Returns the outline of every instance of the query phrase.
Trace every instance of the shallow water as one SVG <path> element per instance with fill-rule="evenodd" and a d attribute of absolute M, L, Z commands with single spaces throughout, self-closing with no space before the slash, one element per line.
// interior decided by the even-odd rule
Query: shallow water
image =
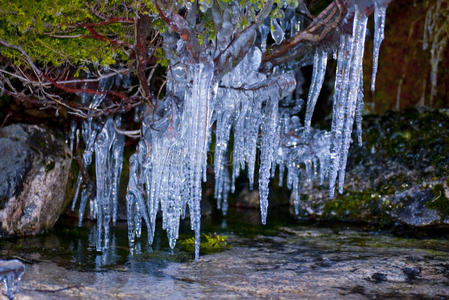
<path fill-rule="evenodd" d="M 387 232 L 368 228 L 334 225 L 299 224 L 287 211 L 271 212 L 267 226 L 260 225 L 258 210 L 247 210 L 241 211 L 231 210 L 226 218 L 214 216 L 204 218 L 202 232 L 225 234 L 232 248 L 214 254 L 202 255 L 199 261 L 193 261 L 193 254 L 185 251 L 179 246 L 170 251 L 164 231 L 158 231 L 152 249 L 144 241 L 134 249 L 135 255 L 130 255 L 127 239 L 126 224 L 122 224 L 114 231 L 111 249 L 104 253 L 95 252 L 94 225 L 76 228 L 73 222 L 60 223 L 53 232 L 38 237 L 2 241 L 0 247 L 0 258 L 18 258 L 27 264 L 17 299 L 108 299 L 112 298 L 123 299 L 245 298 L 252 299 L 278 298 L 295 299 L 301 298 L 390 299 L 398 298 L 419 299 L 449 299 L 449 233 L 442 231 L 413 231 Z M 181 231 L 181 239 L 193 236 L 185 223 Z"/>

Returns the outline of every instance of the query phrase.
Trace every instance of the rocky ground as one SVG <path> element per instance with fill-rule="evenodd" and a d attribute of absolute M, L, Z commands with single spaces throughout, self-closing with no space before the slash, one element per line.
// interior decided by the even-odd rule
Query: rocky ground
<path fill-rule="evenodd" d="M 255 299 L 435 299 L 449 299 L 449 239 L 445 238 L 402 238 L 386 233 L 346 228 L 295 227 L 278 227 L 276 235 L 256 235 L 250 238 L 231 234 L 227 237 L 232 248 L 216 254 L 204 255 L 196 262 L 190 258 L 180 262 L 178 249 L 171 255 L 159 253 L 136 255 L 123 264 L 105 266 L 89 270 L 74 269 L 58 260 L 49 260 L 39 253 L 28 253 L 21 258 L 28 261 L 16 299 L 191 299 L 228 299 L 232 298 Z"/>

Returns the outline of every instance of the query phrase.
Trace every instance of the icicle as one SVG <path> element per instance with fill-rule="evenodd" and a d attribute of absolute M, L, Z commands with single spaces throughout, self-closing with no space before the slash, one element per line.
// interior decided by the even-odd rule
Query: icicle
<path fill-rule="evenodd" d="M 374 33 L 373 50 L 373 63 L 371 83 L 371 91 L 375 91 L 375 85 L 376 77 L 378 66 L 378 60 L 380 48 L 382 42 L 384 38 L 384 33 L 386 13 L 387 6 L 379 6 L 375 1 L 374 21 L 375 27 Z"/>
<path fill-rule="evenodd" d="M 427 50 L 428 46 L 428 38 L 430 28 L 431 30 L 430 22 L 431 24 L 432 14 L 432 10 L 430 9 L 428 9 L 426 15 L 424 24 L 423 37 L 423 50 Z"/>
<path fill-rule="evenodd" d="M 140 235 L 139 232 L 141 232 L 141 227 L 140 218 L 144 219 L 148 230 L 148 234 L 152 233 L 151 232 L 151 224 L 147 212 L 144 200 L 143 192 L 139 184 L 139 163 L 138 158 L 139 154 L 133 154 L 130 158 L 130 164 L 128 189 L 126 197 L 127 205 L 127 211 L 128 219 L 127 217 L 128 227 L 128 240 L 131 247 L 134 245 L 136 237 Z"/>
<path fill-rule="evenodd" d="M 249 189 L 251 190 L 253 189 L 255 168 L 257 149 L 257 142 L 259 131 L 260 123 L 262 119 L 261 110 L 261 102 L 253 99 L 253 103 L 248 114 L 245 127 L 247 130 L 245 145 L 245 157 L 247 162 L 248 168 Z"/>
<path fill-rule="evenodd" d="M 362 128 L 363 114 L 364 104 L 363 83 L 363 73 L 362 71 L 360 78 L 360 86 L 358 94 L 356 112 L 356 133 L 358 144 L 361 148 L 362 144 Z"/>
<path fill-rule="evenodd" d="M 267 43 L 266 43 L 268 35 L 270 32 L 270 27 L 264 24 L 260 26 L 259 29 L 261 40 L 261 48 L 262 52 L 265 52 L 266 50 Z"/>
<path fill-rule="evenodd" d="M 81 173 L 80 171 L 77 177 L 77 181 L 74 196 L 72 202 L 72 208 L 71 206 L 72 211 L 74 211 L 76 206 L 77 200 L 79 195 L 80 187 L 81 189 L 82 177 Z"/>
<path fill-rule="evenodd" d="M 76 121 L 72 120 L 70 124 L 70 130 L 69 147 L 71 153 L 73 158 L 73 154 L 75 142 L 75 136 L 77 128 L 77 124 Z"/>
<path fill-rule="evenodd" d="M 306 112 L 305 121 L 304 123 L 306 128 L 310 128 L 311 124 L 311 121 L 314 109 L 323 84 L 327 63 L 327 53 L 323 51 L 317 49 L 314 56 L 314 62 L 313 67 L 312 80 L 308 96 Z"/>
<path fill-rule="evenodd" d="M 339 170 L 339 193 L 343 193 L 345 174 L 347 159 L 350 143 L 352 142 L 351 137 L 354 119 L 355 110 L 357 106 L 358 95 L 360 92 L 360 84 L 363 71 L 362 67 L 364 50 L 366 30 L 367 19 L 366 15 L 358 10 L 356 10 L 353 30 L 356 30 L 354 45 L 354 54 L 350 76 L 350 81 L 348 87 L 348 93 L 346 115 L 346 120 L 344 130 L 344 138 L 342 148 L 342 155 Z"/>
<path fill-rule="evenodd" d="M 130 175 L 126 197 L 128 218 L 128 236 L 132 252 L 138 252 L 138 241 L 146 224 L 149 244 L 153 242 L 158 211 L 162 216 L 162 228 L 166 230 L 170 248 L 174 248 L 179 232 L 180 219 L 189 209 L 191 229 L 195 232 L 195 259 L 199 258 L 202 184 L 207 174 L 207 154 L 211 141 L 211 125 L 215 122 L 216 145 L 214 163 L 217 205 L 226 213 L 228 192 L 235 190 L 235 179 L 246 166 L 251 188 L 253 188 L 257 149 L 260 148 L 259 184 L 261 219 L 266 224 L 270 181 L 279 166 L 279 184 L 285 183 L 291 189 L 296 214 L 300 207 L 301 180 L 308 184 L 315 180 L 322 184 L 328 176 L 331 196 L 337 179 L 340 193 L 344 182 L 346 161 L 355 119 L 360 143 L 361 115 L 363 106 L 362 79 L 362 60 L 366 28 L 366 16 L 356 8 L 352 36 L 342 35 L 338 55 L 331 133 L 311 128 L 311 119 L 324 79 L 327 62 L 327 53 L 320 51 L 315 52 L 311 87 L 308 97 L 304 127 L 296 115 L 304 102 L 291 96 L 296 86 L 295 76 L 284 67 L 278 67 L 271 74 L 259 73 L 263 53 L 256 47 L 251 48 L 237 66 L 232 63 L 252 46 L 257 36 L 257 26 L 251 25 L 239 36 L 233 36 L 233 21 L 230 11 L 222 15 L 212 6 L 211 11 L 218 30 L 216 40 L 210 48 L 204 43 L 199 58 L 192 59 L 186 42 L 169 32 L 164 34 L 164 48 L 171 65 L 167 74 L 166 97 L 150 115 L 136 109 L 136 120 L 140 121 L 142 135 L 135 154 L 130 157 Z M 85 147 L 82 166 L 89 167 L 95 151 L 96 177 L 96 194 L 88 183 L 83 190 L 81 174 L 78 178 L 74 208 L 81 189 L 80 221 L 89 200 L 91 216 L 97 218 L 96 246 L 98 250 L 105 250 L 112 242 L 109 225 L 116 222 L 118 189 L 123 157 L 124 137 L 115 130 L 120 124 L 120 118 L 95 120 L 89 119 L 80 125 Z M 284 30 L 293 31 L 297 21 L 292 9 L 289 16 L 279 24 L 277 19 L 272 19 L 271 27 L 263 25 L 259 27 L 261 47 L 266 48 L 266 37 L 270 30 L 276 44 L 281 44 L 285 36 Z M 105 99 L 105 95 L 83 96 L 82 103 L 96 109 Z M 230 134 L 233 133 L 232 170 L 228 167 Z M 112 88 L 112 82 L 100 82 L 99 90 Z M 238 5 L 231 5 L 232 14 L 241 14 Z M 232 38 L 236 38 L 230 47 L 226 47 Z M 222 68 L 215 70 L 214 61 Z M 215 78 L 218 70 L 219 75 L 226 73 L 220 78 Z M 381 42 L 381 36 L 374 40 Z"/>
<path fill-rule="evenodd" d="M 342 95 L 347 88 L 347 80 L 345 75 L 349 73 L 348 69 L 350 66 L 352 56 L 351 52 L 352 44 L 352 37 L 344 35 L 340 36 L 340 44 L 339 48 L 335 84 L 333 99 L 333 103 L 332 124 L 331 128 L 332 140 L 330 151 L 330 158 L 331 164 L 329 170 L 329 194 L 332 199 L 334 195 L 334 187 L 338 174 L 338 170 L 341 151 L 341 139 L 344 121 L 344 104 L 345 100 Z"/>
<path fill-rule="evenodd" d="M 133 120 L 135 123 L 139 123 L 140 121 L 141 107 L 137 106 L 134 110 L 134 115 Z"/>
<path fill-rule="evenodd" d="M 244 168 L 245 164 L 245 158 L 244 154 L 245 144 L 245 137 L 246 133 L 244 125 L 245 125 L 245 120 L 248 108 L 248 101 L 247 97 L 243 95 L 239 95 L 240 99 L 240 108 L 235 121 L 234 128 L 234 142 L 233 161 L 233 165 L 231 187 L 231 192 L 235 192 L 235 179 L 240 175 L 240 170 Z"/>
<path fill-rule="evenodd" d="M 189 202 L 191 226 L 195 233 L 195 258 L 199 259 L 200 230 L 201 210 L 200 206 L 201 198 L 201 180 L 205 161 L 204 157 L 207 152 L 207 145 L 210 115 L 212 114 L 212 93 L 211 88 L 214 68 L 212 63 L 189 65 L 188 77 L 192 83 L 186 92 L 183 116 L 182 119 L 184 135 L 189 151 L 189 181 L 190 195 Z"/>
<path fill-rule="evenodd" d="M 260 204 L 261 218 L 262 224 L 266 224 L 267 211 L 268 205 L 268 200 L 270 172 L 274 158 L 274 152 L 278 145 L 278 138 L 276 134 L 276 128 L 278 120 L 278 99 L 270 98 L 266 106 L 264 120 L 262 127 L 261 156 L 261 161 L 259 171 L 259 184 Z"/>
<path fill-rule="evenodd" d="M 118 196 L 120 184 L 120 178 L 122 169 L 123 161 L 123 154 L 125 142 L 125 139 L 123 135 L 116 132 L 115 137 L 112 144 L 112 171 L 110 176 L 112 176 L 111 190 L 112 206 L 112 220 L 115 226 L 117 218 L 118 200 Z M 115 122 L 117 127 L 119 127 L 121 123 L 121 116 L 117 117 Z"/>
<path fill-rule="evenodd" d="M 273 18 L 271 21 L 271 35 L 276 45 L 278 45 L 284 40 L 284 36 L 285 34 L 283 30 L 279 24 L 276 18 Z"/>
<path fill-rule="evenodd" d="M 101 251 L 109 246 L 109 231 L 112 211 L 110 194 L 112 177 L 109 171 L 110 165 L 110 152 L 114 138 L 114 134 L 115 132 L 113 120 L 109 117 L 101 131 L 98 135 L 95 145 L 96 180 L 97 193 L 96 193 L 98 209 L 97 220 L 97 250 Z M 103 231 L 104 233 L 104 246 L 100 245 L 103 239 Z"/>
<path fill-rule="evenodd" d="M 292 183 L 293 188 L 292 191 L 294 206 L 295 215 L 297 215 L 299 214 L 300 196 L 300 176 L 301 175 L 297 174 L 294 179 Z"/>
<path fill-rule="evenodd" d="M 356 7 L 354 16 L 353 33 L 353 37 L 342 37 L 337 66 L 336 85 L 333 108 L 332 133 L 331 163 L 329 179 L 330 197 L 334 196 L 334 186 L 338 175 L 339 182 L 339 192 L 342 193 L 344 181 L 347 157 L 350 144 L 355 111 L 357 103 L 362 71 L 362 61 L 363 57 L 367 18 L 365 14 Z"/>
<path fill-rule="evenodd" d="M 232 115 L 234 108 L 234 100 L 230 97 L 228 98 L 230 92 L 227 90 L 222 98 L 224 107 L 223 108 L 223 112 L 218 113 L 216 129 L 216 141 L 214 161 L 215 183 L 215 197 L 217 200 L 217 205 L 218 209 L 222 209 L 222 201 L 226 200 L 230 187 L 228 182 L 229 180 L 229 173 L 227 169 L 227 159 L 226 159 L 228 144 L 232 122 Z"/>
<path fill-rule="evenodd" d="M 11 260 L 0 260 L 0 283 L 4 281 L 5 287 L 5 293 L 8 299 L 14 299 L 15 295 L 18 291 L 17 285 L 18 281 L 20 281 L 23 274 L 25 270 L 25 265 L 17 259 L 13 259 Z"/>

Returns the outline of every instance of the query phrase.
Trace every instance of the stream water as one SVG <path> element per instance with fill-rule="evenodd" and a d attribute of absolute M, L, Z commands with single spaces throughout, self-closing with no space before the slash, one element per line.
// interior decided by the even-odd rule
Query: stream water
<path fill-rule="evenodd" d="M 286 211 L 273 211 L 269 213 L 266 226 L 260 225 L 259 210 L 239 210 L 231 209 L 227 217 L 213 216 L 205 217 L 201 232 L 225 235 L 227 243 L 231 246 L 218 253 L 201 255 L 199 261 L 194 261 L 192 252 L 186 251 L 179 242 L 174 250 L 170 250 L 164 231 L 157 231 L 152 249 L 144 243 L 137 245 L 132 255 L 128 246 L 126 224 L 119 225 L 111 234 L 111 248 L 102 253 L 96 251 L 95 236 L 95 225 L 86 225 L 82 228 L 75 227 L 76 220 L 60 222 L 52 232 L 38 237 L 2 241 L 0 245 L 0 256 L 4 259 L 17 258 L 26 264 L 26 270 L 19 285 L 20 290 L 15 299 L 160 299 L 211 298 L 215 299 L 244 298 L 251 299 L 282 298 L 287 299 L 310 298 L 332 299 L 336 298 L 353 299 L 449 299 L 449 233 L 444 231 L 415 231 L 403 229 L 384 231 L 367 227 L 351 227 L 334 224 L 321 225 L 313 224 L 300 224 Z M 180 241 L 185 240 L 193 236 L 186 223 L 181 225 Z"/>

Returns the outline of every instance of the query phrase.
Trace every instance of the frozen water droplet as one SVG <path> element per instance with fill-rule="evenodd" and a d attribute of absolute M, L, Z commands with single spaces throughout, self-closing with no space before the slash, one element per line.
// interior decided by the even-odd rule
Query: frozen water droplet
<path fill-rule="evenodd" d="M 276 18 L 273 18 L 271 22 L 271 35 L 275 43 L 276 44 L 278 45 L 283 41 L 285 33 L 279 24 Z"/>

